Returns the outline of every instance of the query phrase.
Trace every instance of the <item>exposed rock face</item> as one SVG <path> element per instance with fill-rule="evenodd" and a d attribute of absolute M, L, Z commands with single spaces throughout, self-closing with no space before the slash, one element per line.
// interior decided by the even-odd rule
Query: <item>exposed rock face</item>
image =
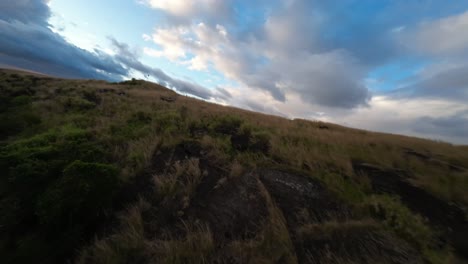
<path fill-rule="evenodd" d="M 163 101 L 168 102 L 170 103 L 175 101 L 176 99 L 175 97 L 171 96 L 162 96 L 159 98 Z"/>
<path fill-rule="evenodd" d="M 219 167 L 206 157 L 206 152 L 196 140 L 182 143 L 170 153 L 159 153 L 153 158 L 154 171 L 164 171 L 175 162 L 196 158 L 200 160 L 199 167 L 205 174 L 188 206 L 182 206 L 175 200 L 173 205 L 165 204 L 150 216 L 152 221 L 156 219 L 175 236 L 182 234 L 177 223 L 183 221 L 205 223 L 211 231 L 215 244 L 219 251 L 217 259 L 229 258 L 229 263 L 240 263 L 247 259 L 237 257 L 228 251 L 230 243 L 242 241 L 254 241 L 261 233 L 270 216 L 268 207 L 273 203 L 283 217 L 299 263 L 321 263 L 325 261 L 341 261 L 361 263 L 374 263 L 378 261 L 385 263 L 422 263 L 420 256 L 410 245 L 384 230 L 375 223 L 352 219 L 351 211 L 318 181 L 306 174 L 300 172 L 281 169 L 259 168 L 236 177 L 230 177 L 228 171 Z M 177 211 L 179 215 L 162 216 Z M 264 195 L 270 196 L 270 201 Z M 332 251 L 333 258 L 329 258 Z"/>
<path fill-rule="evenodd" d="M 235 177 L 229 175 L 229 168 L 222 168 L 207 156 L 207 150 L 202 147 L 197 140 L 183 142 L 173 149 L 156 153 L 153 158 L 153 165 L 147 176 L 157 173 L 167 173 L 174 164 L 193 159 L 199 160 L 198 166 L 203 176 L 189 202 L 184 204 L 184 196 L 175 196 L 173 200 L 157 201 L 144 216 L 147 225 L 145 229 L 148 237 L 155 238 L 168 236 L 184 238 L 183 222 L 205 224 L 212 234 L 217 253 L 214 257 L 216 263 L 244 263 L 252 260 L 245 256 L 241 257 L 230 250 L 232 243 L 251 243 L 264 235 L 264 228 L 271 216 L 269 207 L 274 206 L 280 214 L 292 243 L 294 255 L 299 263 L 347 262 L 356 263 L 423 263 L 420 253 L 406 242 L 385 230 L 373 220 L 353 218 L 352 211 L 320 182 L 309 175 L 297 170 L 261 168 L 245 172 Z M 389 193 L 398 190 L 398 194 L 417 207 L 421 207 L 420 202 L 436 203 L 407 182 L 398 174 L 389 172 L 370 164 L 355 164 L 355 170 L 370 174 L 374 191 Z M 405 193 L 415 193 L 421 200 L 413 201 L 411 196 Z M 140 184 L 148 193 L 149 189 Z"/>
<path fill-rule="evenodd" d="M 374 191 L 382 193 L 394 194 L 399 196 L 404 204 L 405 204 L 412 210 L 427 218 L 431 224 L 435 225 L 440 229 L 444 231 L 444 236 L 450 240 L 453 246 L 461 255 L 468 256 L 468 223 L 464 213 L 460 208 L 453 204 L 448 203 L 436 197 L 432 194 L 416 186 L 409 181 L 409 176 L 407 172 L 399 170 L 382 168 L 376 165 L 365 163 L 354 162 L 353 166 L 355 171 L 359 173 L 363 173 L 369 177 Z M 417 156 L 424 159 L 426 156 L 422 154 Z"/>
<path fill-rule="evenodd" d="M 299 263 L 347 262 L 362 263 L 423 263 L 417 252 L 404 242 L 371 223 L 352 220 L 350 209 L 341 203 L 319 182 L 304 174 L 279 170 L 261 169 L 256 172 L 261 180 L 283 213 L 294 244 Z"/>

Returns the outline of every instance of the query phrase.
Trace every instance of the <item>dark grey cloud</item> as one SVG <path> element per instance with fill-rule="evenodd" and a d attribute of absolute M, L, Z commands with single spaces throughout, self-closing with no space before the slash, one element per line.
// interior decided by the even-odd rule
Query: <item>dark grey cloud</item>
<path fill-rule="evenodd" d="M 432 98 L 445 99 L 455 101 L 468 102 L 468 64 L 464 65 L 462 64 L 453 66 L 443 65 L 435 72 L 420 76 L 417 78 L 413 78 L 413 83 L 396 90 L 390 92 L 389 95 L 400 98 Z M 438 66 L 436 65 L 432 67 Z"/>
<path fill-rule="evenodd" d="M 203 0 L 194 0 L 190 1 L 180 0 L 163 1 L 155 0 L 138 0 L 138 2 L 146 5 L 155 9 L 158 16 L 165 17 L 165 21 L 162 21 L 160 25 L 171 26 L 189 25 L 193 23 L 198 23 L 202 21 L 206 24 L 213 26 L 220 24 L 230 28 L 237 33 L 239 37 L 244 37 L 250 34 L 252 28 L 256 26 L 258 22 L 264 20 L 266 13 L 277 5 L 282 0 L 258 0 L 254 1 L 248 0 L 222 0 L 224 1 L 214 0 L 209 1 Z"/>
<path fill-rule="evenodd" d="M 465 65 L 451 69 L 448 69 L 429 78 L 420 82 L 413 87 L 408 87 L 419 95 L 425 96 L 431 96 L 441 98 L 448 98 L 458 100 L 468 101 L 468 65 Z"/>
<path fill-rule="evenodd" d="M 224 101 L 228 101 L 228 100 L 232 99 L 232 96 L 230 92 L 225 89 L 221 87 L 216 87 L 214 90 L 215 96 L 213 97 L 220 99 Z"/>
<path fill-rule="evenodd" d="M 4 0 L 0 2 L 0 19 L 11 23 L 12 22 L 16 21 L 24 23 L 30 23 L 42 26 L 47 26 L 48 24 L 47 20 L 50 16 L 50 11 L 47 5 L 45 0 Z"/>
<path fill-rule="evenodd" d="M 3 1 L 0 5 L 0 51 L 3 64 L 7 62 L 12 66 L 22 67 L 30 65 L 35 70 L 49 74 L 54 75 L 73 78 L 89 78 L 113 80 L 118 80 L 128 73 L 123 66 L 116 62 L 108 55 L 100 51 L 90 52 L 79 48 L 69 43 L 50 29 L 47 21 L 50 15 L 50 11 L 46 3 L 40 0 L 21 0 L 17 1 Z"/>
<path fill-rule="evenodd" d="M 286 102 L 286 91 L 277 85 L 281 80 L 280 74 L 278 74 L 275 67 L 270 67 L 253 72 L 244 72 L 245 68 L 244 67 L 242 72 L 238 72 L 239 78 L 243 83 L 250 87 L 254 88 L 258 88 L 269 92 L 270 95 L 276 100 L 282 102 Z M 253 60 L 251 63 L 255 63 Z"/>
<path fill-rule="evenodd" d="M 245 109 L 246 108 L 256 112 L 259 112 L 267 114 L 272 114 L 274 115 L 286 117 L 287 115 L 268 105 L 264 104 L 261 102 L 256 101 L 249 99 L 244 99 L 238 102 L 238 106 Z"/>
<path fill-rule="evenodd" d="M 116 48 L 117 54 L 115 55 L 115 59 L 130 69 L 132 69 L 144 74 L 151 76 L 155 78 L 163 85 L 170 88 L 176 89 L 177 91 L 185 93 L 196 96 L 200 98 L 208 100 L 217 97 L 212 91 L 192 82 L 187 81 L 173 78 L 168 75 L 158 68 L 154 68 L 146 65 L 142 63 L 138 60 L 138 54 L 134 51 L 132 51 L 128 45 L 120 42 L 112 38 L 109 38 L 112 43 L 112 45 Z"/>
<path fill-rule="evenodd" d="M 347 108 L 353 108 L 361 105 L 366 105 L 371 96 L 369 91 L 361 81 L 365 75 L 365 70 L 355 59 L 346 52 L 342 51 L 333 51 L 333 52 L 308 55 L 304 55 L 300 57 L 285 60 L 286 65 L 290 65 L 286 72 L 287 76 L 283 76 L 283 80 L 289 80 L 290 85 L 289 90 L 299 93 L 303 101 L 309 103 L 328 107 Z M 281 72 L 282 67 L 279 63 L 277 71 Z"/>
<path fill-rule="evenodd" d="M 118 52 L 115 56 L 111 56 L 97 49 L 92 52 L 81 49 L 69 43 L 61 36 L 51 30 L 48 21 L 51 14 L 46 2 L 41 0 L 17 0 L 13 1 L 0 1 L 0 64 L 32 70 L 52 75 L 73 78 L 85 78 L 102 79 L 114 81 L 119 81 L 132 70 L 155 77 L 164 85 L 204 99 L 210 99 L 217 96 L 211 91 L 191 82 L 173 78 L 159 69 L 147 66 L 140 62 L 136 53 L 131 50 L 127 44 L 119 42 L 111 38 L 111 42 Z"/>
<path fill-rule="evenodd" d="M 414 122 L 414 131 L 419 133 L 426 134 L 430 134 L 447 137 L 453 137 L 463 139 L 465 139 L 465 145 L 466 143 L 466 138 L 468 134 L 468 113 L 464 112 L 460 112 L 450 116 L 442 117 L 430 117 L 428 116 L 420 118 Z"/>
<path fill-rule="evenodd" d="M 452 1 L 448 3 L 441 1 L 423 0 L 328 0 L 328 1 L 312 0 L 307 2 L 322 15 L 320 31 L 323 49 L 334 49 L 339 48 L 346 49 L 362 62 L 361 63 L 370 67 L 375 67 L 400 58 L 414 55 L 413 51 L 406 50 L 405 43 L 401 43 L 401 39 L 396 38 L 398 28 L 403 29 L 413 26 L 422 22 L 434 20 L 453 15 L 468 9 L 468 1 Z M 435 46 L 439 43 L 443 43 L 451 39 L 440 40 L 438 32 L 434 32 L 434 42 L 427 42 L 421 43 L 427 47 Z"/>

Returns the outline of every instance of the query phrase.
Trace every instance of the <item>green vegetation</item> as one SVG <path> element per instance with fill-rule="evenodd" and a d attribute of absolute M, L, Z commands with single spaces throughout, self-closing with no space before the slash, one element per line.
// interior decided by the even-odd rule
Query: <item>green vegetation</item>
<path fill-rule="evenodd" d="M 3 263 L 189 263 L 350 263 L 372 262 L 401 263 L 398 253 L 416 262 L 447 263 L 465 261 L 462 250 L 468 249 L 450 232 L 468 234 L 466 223 L 468 203 L 468 147 L 408 137 L 356 130 L 334 125 L 310 121 L 286 119 L 213 104 L 179 95 L 158 85 L 135 79 L 115 84 L 98 81 L 65 80 L 37 77 L 6 71 L 0 71 L 0 236 L 0 256 Z M 453 217 L 444 222 L 437 217 L 415 207 L 415 203 L 428 198 L 438 201 L 436 212 L 455 212 Z M 287 172 L 290 178 L 268 185 L 262 177 L 269 177 L 262 169 Z M 355 244 L 368 249 L 369 257 L 340 250 Z M 402 192 L 407 185 L 420 191 L 413 196 Z M 368 171 L 356 171 L 356 164 L 362 164 Z M 301 177 L 309 185 L 296 182 L 294 177 Z M 327 244 L 331 246 L 322 250 L 318 245 Z M 394 254 L 387 252 L 398 244 Z"/>

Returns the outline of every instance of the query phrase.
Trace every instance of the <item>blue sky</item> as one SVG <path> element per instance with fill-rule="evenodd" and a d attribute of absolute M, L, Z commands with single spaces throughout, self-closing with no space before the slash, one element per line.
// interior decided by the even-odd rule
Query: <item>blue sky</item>
<path fill-rule="evenodd" d="M 21 0 L 0 2 L 0 65 L 30 69 L 64 77 L 118 80 L 136 77 L 158 82 L 178 91 L 210 101 L 293 118 L 318 119 L 371 130 L 412 135 L 468 145 L 468 21 L 468 1 L 416 0 L 327 0 L 236 0 L 104 0 L 100 1 L 38 0 Z"/>

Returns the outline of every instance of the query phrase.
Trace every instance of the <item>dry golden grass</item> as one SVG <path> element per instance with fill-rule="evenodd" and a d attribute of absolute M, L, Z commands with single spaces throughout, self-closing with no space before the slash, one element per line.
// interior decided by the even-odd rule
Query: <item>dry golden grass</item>
<path fill-rule="evenodd" d="M 182 207 L 184 209 L 188 207 L 195 193 L 196 189 L 205 175 L 205 173 L 200 170 L 199 160 L 193 158 L 181 162 L 177 161 L 174 163 L 171 170 L 165 173 L 153 175 L 153 180 L 155 187 L 155 193 L 166 202 L 169 202 L 177 198 L 181 199 Z"/>
<path fill-rule="evenodd" d="M 435 194 L 445 199 L 453 199 L 468 202 L 468 196 L 461 187 L 468 187 L 464 173 L 451 172 L 446 168 L 441 168 L 405 155 L 404 150 L 409 149 L 436 157 L 442 161 L 468 169 L 468 146 L 456 146 L 446 143 L 406 136 L 374 132 L 349 128 L 334 124 L 298 119 L 292 120 L 276 116 L 257 113 L 250 111 L 203 101 L 177 94 L 159 85 L 143 82 L 139 85 L 118 85 L 97 81 L 51 80 L 52 84 L 42 92 L 53 93 L 53 87 L 62 87 L 67 90 L 71 87 L 82 87 L 89 90 L 112 89 L 125 92 L 127 96 L 120 97 L 113 94 L 102 94 L 102 103 L 98 106 L 99 117 L 94 120 L 93 126 L 97 133 L 101 133 L 117 120 L 126 120 L 131 112 L 140 111 L 151 113 L 173 113 L 177 116 L 183 113 L 184 118 L 181 122 L 189 123 L 193 121 L 206 120 L 229 115 L 241 118 L 250 124 L 269 132 L 273 156 L 294 167 L 307 168 L 312 171 L 323 171 L 332 170 L 348 175 L 353 175 L 351 160 L 359 160 L 387 167 L 411 171 L 416 177 L 415 183 L 426 188 Z M 164 134 L 152 132 L 133 142 L 128 142 L 132 151 L 138 151 L 156 138 L 166 146 L 178 141 L 180 134 Z M 204 146 L 212 145 L 212 157 L 225 159 L 225 149 L 219 147 L 223 144 L 219 140 L 206 135 L 201 141 Z M 36 102 L 38 109 L 48 107 L 50 111 L 40 111 L 48 122 L 46 126 L 50 126 L 60 118 L 50 114 L 51 111 L 60 111 L 52 101 Z M 248 163 L 257 157 L 247 153 L 240 156 L 240 161 Z M 141 164 L 143 166 L 155 144 L 144 152 Z M 161 100 L 161 96 L 169 96 L 176 99 L 170 103 Z M 122 147 L 116 145 L 116 152 L 121 153 Z M 153 122 L 152 126 L 157 128 L 158 124 Z M 324 125 L 329 129 L 320 129 Z M 250 166 L 255 166 L 255 162 L 251 162 Z M 129 169 L 127 175 L 134 171 Z"/>
<path fill-rule="evenodd" d="M 188 223 L 184 222 L 185 232 L 185 238 L 174 238 L 166 240 L 161 240 L 152 242 L 151 251 L 153 254 L 152 262 L 157 263 L 165 263 L 182 264 L 186 263 L 201 264 L 205 264 L 210 263 L 210 257 L 214 252 L 214 243 L 211 232 L 208 226 L 205 225 Z"/>
<path fill-rule="evenodd" d="M 215 104 L 180 95 L 159 85 L 141 81 L 118 84 L 112 84 L 101 81 L 66 80 L 50 79 L 36 88 L 32 108 L 44 121 L 35 129 L 42 131 L 66 126 L 77 127 L 91 132 L 106 148 L 110 155 L 110 162 L 119 166 L 122 179 L 126 182 L 131 182 L 132 178 L 144 174 L 156 152 L 161 149 L 170 149 L 187 139 L 199 142 L 204 152 L 203 157 L 225 174 L 217 184 L 221 187 L 226 181 L 233 180 L 258 167 L 281 166 L 304 171 L 324 183 L 326 187 L 348 203 L 357 206 L 383 204 L 392 212 L 397 212 L 402 235 L 413 239 L 428 238 L 429 232 L 421 219 L 399 203 L 369 196 L 370 186 L 369 178 L 354 173 L 352 162 L 357 160 L 382 167 L 402 170 L 411 173 L 412 182 L 440 198 L 468 207 L 468 172 L 452 170 L 449 165 L 468 169 L 468 146 L 455 146 L 451 144 L 405 136 L 380 133 L 348 128 L 334 124 L 298 119 L 293 120 Z M 129 263 L 141 261 L 160 263 L 208 263 L 216 253 L 216 242 L 208 226 L 200 223 L 185 222 L 183 235 L 163 238 L 147 238 L 142 214 L 150 206 L 141 200 L 122 215 L 120 227 L 115 233 L 96 240 L 92 246 L 83 250 L 76 263 Z M 298 263 L 291 236 L 281 211 L 276 205 L 263 185 L 259 183 L 263 198 L 267 201 L 268 215 L 259 233 L 254 239 L 240 240 L 229 243 L 226 249 L 244 263 Z M 206 175 L 200 168 L 200 159 L 194 158 L 177 163 L 171 161 L 170 168 L 153 176 L 155 192 L 164 201 L 176 200 L 185 208 L 189 207 L 198 186 Z M 240 151 L 234 148 L 230 135 L 209 131 L 216 122 L 229 117 L 242 119 L 242 128 L 248 127 L 267 136 L 270 147 L 268 151 Z M 346 223 L 331 222 L 323 224 L 305 223 L 299 230 L 299 234 L 312 235 L 316 232 L 333 232 L 337 229 L 362 225 L 370 226 L 375 223 L 353 221 Z M 203 126 L 202 135 L 192 135 L 189 128 L 194 122 Z M 90 110 L 90 101 L 85 100 L 86 93 L 97 96 L 98 100 Z M 427 160 L 406 154 L 408 150 L 427 155 L 432 158 Z M 330 263 L 344 263 L 342 259 L 330 253 Z M 161 99 L 168 97 L 175 99 L 172 103 Z"/>
<path fill-rule="evenodd" d="M 143 258 L 149 258 L 146 254 L 148 251 L 148 244 L 144 237 L 144 227 L 142 219 L 142 212 L 148 209 L 150 205 L 141 198 L 138 203 L 127 209 L 127 211 L 120 216 L 120 226 L 117 233 L 103 239 L 96 239 L 93 245 L 81 251 L 75 263 L 79 264 L 92 263 L 107 264 L 122 263 Z"/>
<path fill-rule="evenodd" d="M 298 263 L 297 257 L 295 253 L 294 248 L 286 222 L 281 210 L 277 207 L 266 189 L 259 180 L 259 189 L 267 204 L 268 216 L 259 234 L 253 240 L 234 241 L 229 244 L 228 249 L 234 257 L 239 263 Z"/>

